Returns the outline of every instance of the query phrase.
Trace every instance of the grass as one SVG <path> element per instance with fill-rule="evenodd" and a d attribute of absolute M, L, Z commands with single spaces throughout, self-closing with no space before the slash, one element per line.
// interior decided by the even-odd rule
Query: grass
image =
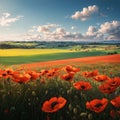
<path fill-rule="evenodd" d="M 49 61 L 54 60 L 64 59 L 75 58 L 85 57 L 89 56 L 93 56 L 106 55 L 106 52 L 100 51 L 93 51 L 91 52 L 69 52 L 57 53 L 43 54 L 37 55 L 21 56 L 0 56 L 0 63 L 3 64 L 9 65 L 16 64 L 30 63 L 35 62 Z"/>
<path fill-rule="evenodd" d="M 117 53 L 120 53 L 120 49 L 114 50 L 116 49 L 110 50 L 95 50 L 91 48 L 86 48 L 90 50 L 88 51 L 81 51 L 83 50 L 79 51 L 71 50 L 67 48 L 63 49 L 0 49 L 0 64 L 8 65 L 19 64 L 27 63 L 38 62 L 46 61 L 57 60 L 63 59 L 76 58 L 91 56 L 107 55 L 107 53 L 117 51 Z"/>

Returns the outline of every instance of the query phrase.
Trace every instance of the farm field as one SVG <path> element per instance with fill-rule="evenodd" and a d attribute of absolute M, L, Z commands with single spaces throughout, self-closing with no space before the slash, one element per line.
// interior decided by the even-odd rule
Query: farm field
<path fill-rule="evenodd" d="M 47 66 L 52 67 L 57 66 L 70 64 L 72 65 L 76 65 L 91 64 L 97 64 L 102 63 L 100 64 L 104 63 L 102 64 L 107 63 L 112 63 L 110 64 L 115 63 L 120 63 L 120 54 L 115 54 L 117 55 L 113 55 L 97 56 L 86 57 L 78 58 L 67 59 L 61 60 L 48 61 L 44 62 L 38 62 L 23 64 L 20 65 L 21 68 L 28 69 L 34 69 L 36 68 L 49 67 Z"/>
<path fill-rule="evenodd" d="M 0 64 L 10 65 L 13 64 L 20 64 L 27 63 L 38 62 L 47 61 L 58 60 L 74 58 L 78 58 L 90 56 L 99 56 L 113 54 L 119 54 L 120 52 L 120 48 L 115 45 L 95 45 L 97 46 L 89 45 L 84 46 L 82 45 L 76 45 L 78 46 L 74 46 L 63 48 L 40 49 L 0 49 Z"/>

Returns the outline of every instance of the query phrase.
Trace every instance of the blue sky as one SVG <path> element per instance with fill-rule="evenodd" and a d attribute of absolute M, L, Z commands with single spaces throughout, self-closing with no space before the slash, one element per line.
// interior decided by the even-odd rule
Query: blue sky
<path fill-rule="evenodd" d="M 68 40 L 76 41 L 83 40 L 119 40 L 120 38 L 120 15 L 119 13 L 120 9 L 119 4 L 120 6 L 120 0 L 0 0 L 0 41 L 15 40 L 61 40 L 59 41 Z"/>

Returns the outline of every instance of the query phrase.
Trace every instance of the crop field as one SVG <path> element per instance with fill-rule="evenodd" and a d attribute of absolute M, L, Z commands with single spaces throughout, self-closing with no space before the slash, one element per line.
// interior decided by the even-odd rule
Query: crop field
<path fill-rule="evenodd" d="M 39 55 L 48 54 L 52 54 L 59 53 L 57 54 L 61 53 L 72 52 L 70 50 L 60 49 L 0 49 L 0 56 L 4 57 L 2 56 L 6 57 L 4 56 L 28 56 Z"/>
<path fill-rule="evenodd" d="M 115 63 L 111 64 L 107 63 L 105 64 L 84 64 L 80 66 L 76 65 L 73 66 L 69 65 L 61 66 L 53 68 L 49 68 L 49 67 L 45 69 L 43 68 L 35 70 L 27 70 L 16 68 L 1 68 L 0 73 L 0 114 L 1 120 L 59 120 L 97 120 L 105 120 L 109 118 L 109 120 L 119 120 L 120 116 L 120 63 Z"/>
<path fill-rule="evenodd" d="M 74 46 L 66 48 L 46 49 L 0 49 L 0 64 L 10 65 L 13 64 L 20 64 L 27 63 L 38 62 L 45 61 L 58 60 L 62 59 L 77 58 L 85 57 L 90 56 L 97 56 L 113 54 L 119 54 L 120 52 L 120 51 L 119 47 L 116 47 L 116 45 L 98 45 L 95 46 L 91 45 L 83 46 L 83 45 L 81 46 Z"/>

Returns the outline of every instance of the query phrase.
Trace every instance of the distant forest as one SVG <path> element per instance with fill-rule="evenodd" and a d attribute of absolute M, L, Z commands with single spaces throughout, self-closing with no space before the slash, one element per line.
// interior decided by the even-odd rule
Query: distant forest
<path fill-rule="evenodd" d="M 19 48 L 26 49 L 30 49 L 37 48 L 35 49 L 39 48 L 43 49 L 48 48 L 66 48 L 78 45 L 102 45 L 106 44 L 104 45 L 109 44 L 116 45 L 120 45 L 120 42 L 115 43 L 117 42 L 87 42 L 85 41 L 81 42 L 83 41 L 79 42 L 73 42 L 67 41 L 63 42 L 57 41 L 10 41 L 12 42 L 8 41 L 9 42 L 5 41 L 7 42 L 0 42 L 0 49 L 6 49 Z"/>

